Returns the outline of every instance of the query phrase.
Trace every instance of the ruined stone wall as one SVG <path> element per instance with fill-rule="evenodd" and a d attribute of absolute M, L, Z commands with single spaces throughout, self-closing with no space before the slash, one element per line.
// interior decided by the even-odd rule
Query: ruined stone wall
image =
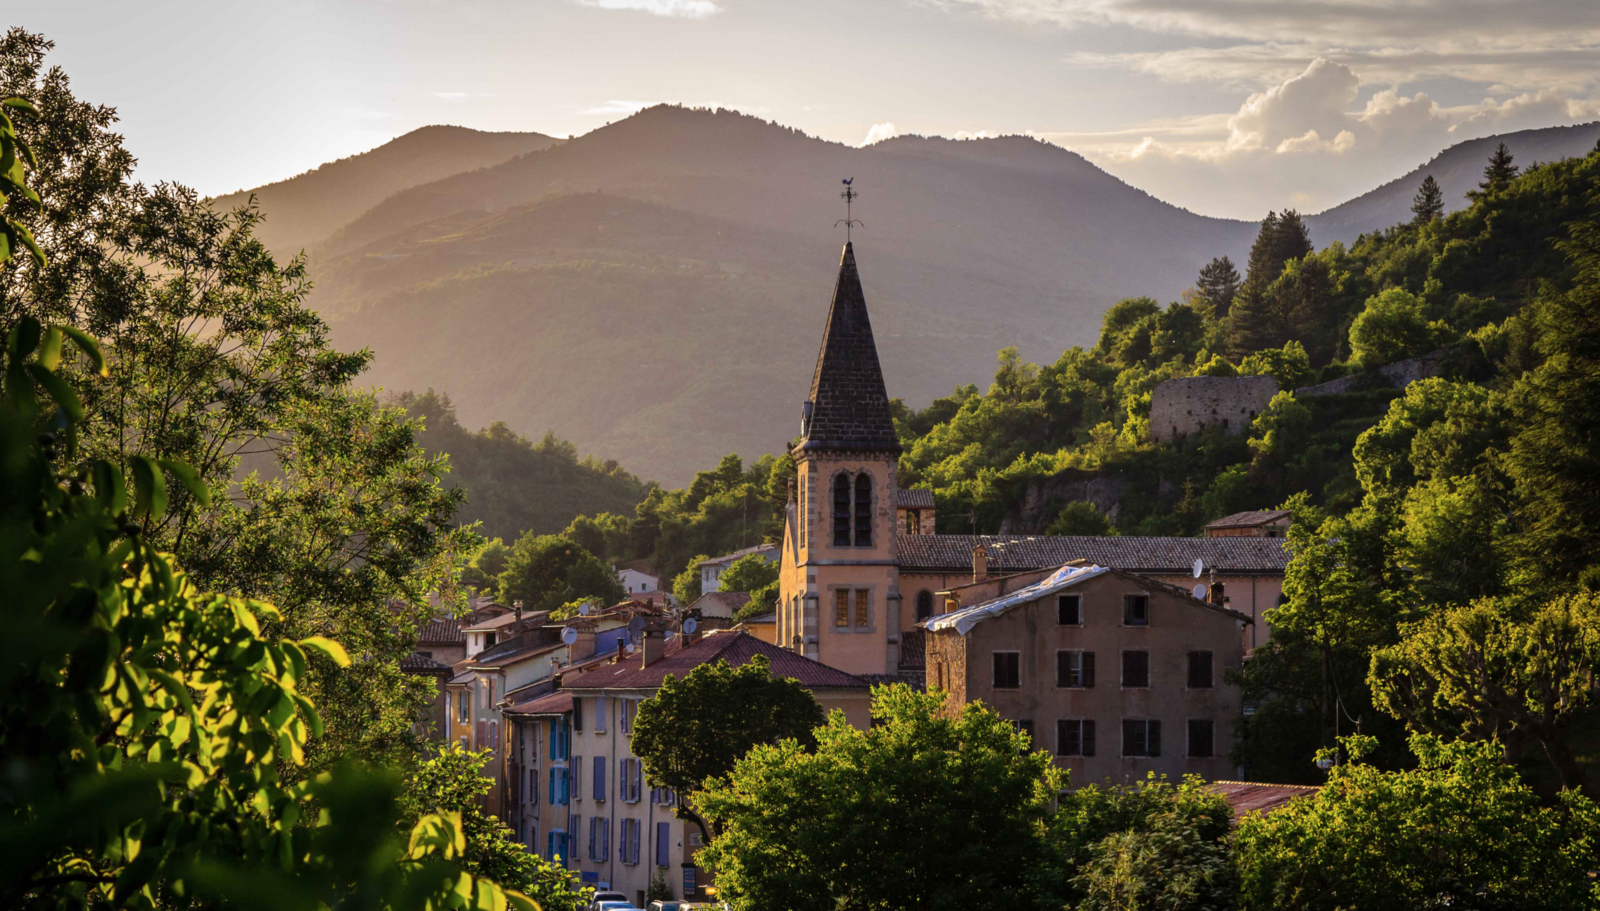
<path fill-rule="evenodd" d="M 1403 388 L 1418 380 L 1438 376 L 1441 368 L 1441 359 L 1446 352 L 1442 350 L 1419 357 L 1396 362 L 1376 369 L 1357 373 L 1319 384 L 1296 389 L 1295 394 L 1301 397 L 1338 394 L 1384 387 Z"/>
<path fill-rule="evenodd" d="M 1168 380 L 1156 386 L 1152 394 L 1150 433 L 1155 442 L 1163 442 L 1213 426 L 1220 426 L 1232 435 L 1244 432 L 1257 415 L 1266 409 L 1272 398 L 1279 390 L 1276 380 L 1269 376 L 1218 377 L 1201 376 Z"/>

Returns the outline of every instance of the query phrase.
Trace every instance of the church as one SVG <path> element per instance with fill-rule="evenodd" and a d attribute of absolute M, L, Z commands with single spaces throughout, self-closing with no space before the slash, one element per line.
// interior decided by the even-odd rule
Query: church
<path fill-rule="evenodd" d="M 1272 537 L 1071 537 L 936 534 L 932 491 L 900 488 L 897 476 L 899 446 L 852 243 L 845 244 L 808 397 L 801 405 L 801 434 L 792 452 L 798 472 L 783 531 L 775 643 L 849 673 L 892 677 L 922 670 L 925 620 L 961 607 L 961 588 L 999 578 L 997 593 L 1005 594 L 1007 576 L 1031 582 L 1042 571 L 1080 560 L 1188 589 L 1194 584 L 1197 560 L 1222 605 L 1251 619 L 1241 631 L 1245 651 L 1264 643 L 1268 630 L 1261 614 L 1279 603 L 1288 556 L 1283 539 Z"/>

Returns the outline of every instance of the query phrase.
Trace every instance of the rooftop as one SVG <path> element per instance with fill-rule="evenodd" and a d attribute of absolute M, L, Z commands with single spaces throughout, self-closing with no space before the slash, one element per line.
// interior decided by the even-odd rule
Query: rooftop
<path fill-rule="evenodd" d="M 573 710 L 573 696 L 567 691 L 558 691 L 527 701 L 511 705 L 503 710 L 505 714 L 530 716 L 549 715 L 560 715 Z"/>
<path fill-rule="evenodd" d="M 809 416 L 803 416 L 800 449 L 900 452 L 852 245 L 845 245 L 808 400 Z"/>
<path fill-rule="evenodd" d="M 461 627 L 463 632 L 473 632 L 496 631 L 523 620 L 537 623 L 548 617 L 548 611 L 527 611 L 520 614 L 514 612 L 491 617 L 475 623 L 466 624 Z"/>
<path fill-rule="evenodd" d="M 900 488 L 896 490 L 897 502 L 897 508 L 904 509 L 935 509 L 935 504 L 934 496 L 931 490 L 919 488 L 909 489 Z"/>
<path fill-rule="evenodd" d="M 462 631 L 461 622 L 457 617 L 436 617 L 418 629 L 418 645 L 461 645 L 465 643 L 465 637 Z"/>
<path fill-rule="evenodd" d="M 449 676 L 453 673 L 450 666 L 434 660 L 430 657 L 415 652 L 402 658 L 399 665 L 402 671 L 410 673 L 426 675 Z"/>
<path fill-rule="evenodd" d="M 988 568 L 991 573 L 1010 573 L 1056 567 L 1077 560 L 1145 574 L 1189 575 L 1195 559 L 1202 559 L 1206 567 L 1223 574 L 1283 574 L 1290 558 L 1284 539 L 1253 537 L 1204 538 L 1136 536 L 902 535 L 897 537 L 900 572 L 971 572 L 973 550 L 981 541 L 988 551 Z"/>
<path fill-rule="evenodd" d="M 681 678 L 700 665 L 724 659 L 732 666 L 741 666 L 760 654 L 770 659 L 774 676 L 794 679 L 807 689 L 865 689 L 869 685 L 863 679 L 770 644 L 741 631 L 717 630 L 700 637 L 686 646 L 680 644 L 681 638 L 669 640 L 666 653 L 647 667 L 642 667 L 638 654 L 624 658 L 616 663 L 602 665 L 578 677 L 564 680 L 563 686 L 565 690 L 658 689 L 669 674 Z"/>
<path fill-rule="evenodd" d="M 724 564 L 729 564 L 751 554 L 764 554 L 769 552 L 776 553 L 780 545 L 775 544 L 760 544 L 720 556 L 707 559 L 697 564 L 698 567 L 714 566 Z"/>
<path fill-rule="evenodd" d="M 1243 527 L 1247 528 L 1278 523 L 1292 515 L 1288 510 L 1259 510 L 1242 512 L 1223 517 L 1208 524 L 1205 528 L 1212 529 Z"/>
<path fill-rule="evenodd" d="M 1210 783 L 1208 788 L 1224 797 L 1228 802 L 1236 818 L 1254 812 L 1269 813 L 1282 808 L 1297 798 L 1313 795 L 1320 789 L 1314 786 L 1272 784 L 1223 780 Z"/>
<path fill-rule="evenodd" d="M 746 592 L 724 592 L 718 591 L 704 594 L 691 605 L 689 609 L 698 609 L 703 613 L 708 610 L 714 611 L 716 616 L 720 616 L 725 612 L 730 617 L 751 600 L 751 594 Z"/>

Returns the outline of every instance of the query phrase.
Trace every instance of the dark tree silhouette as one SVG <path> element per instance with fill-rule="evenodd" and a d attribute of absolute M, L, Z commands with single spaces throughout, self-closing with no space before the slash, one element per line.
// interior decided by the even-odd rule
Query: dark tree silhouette
<path fill-rule="evenodd" d="M 1414 215 L 1413 224 L 1420 226 L 1442 217 L 1443 212 L 1442 191 L 1431 174 L 1425 177 L 1413 201 L 1412 208 Z"/>
<path fill-rule="evenodd" d="M 1210 306 L 1216 318 L 1226 317 L 1234 299 L 1240 289 L 1240 276 L 1230 258 L 1224 256 L 1214 259 L 1201 270 L 1196 285 L 1200 298 Z"/>

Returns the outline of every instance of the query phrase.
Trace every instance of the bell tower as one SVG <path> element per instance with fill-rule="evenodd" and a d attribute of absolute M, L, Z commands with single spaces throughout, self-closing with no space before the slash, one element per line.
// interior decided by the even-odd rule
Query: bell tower
<path fill-rule="evenodd" d="M 778 608 L 778 643 L 852 674 L 889 674 L 898 667 L 900 600 L 896 546 L 898 443 L 851 242 L 846 242 L 808 399 L 801 404 L 801 440 L 792 452 L 797 465 L 796 494 L 789 506 L 784 538 Z"/>

